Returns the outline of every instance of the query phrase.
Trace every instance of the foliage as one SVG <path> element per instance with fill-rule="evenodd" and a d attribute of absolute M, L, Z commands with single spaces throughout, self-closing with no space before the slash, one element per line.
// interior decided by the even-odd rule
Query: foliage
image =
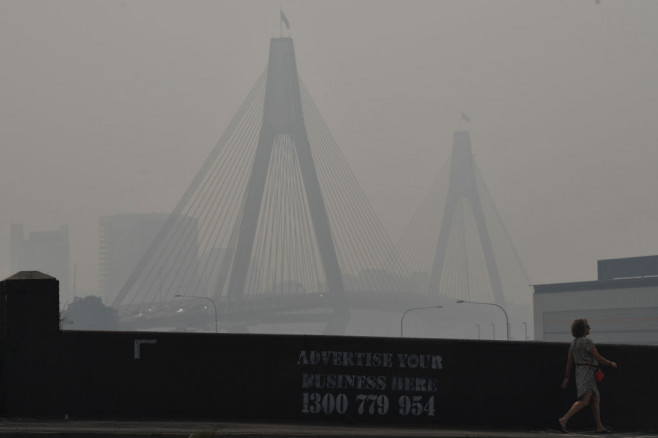
<path fill-rule="evenodd" d="M 85 297 L 76 297 L 73 302 L 68 305 L 61 320 L 64 321 L 64 328 L 75 330 L 118 330 L 119 326 L 119 319 L 117 310 L 109 306 L 104 305 L 100 297 L 90 295 Z"/>

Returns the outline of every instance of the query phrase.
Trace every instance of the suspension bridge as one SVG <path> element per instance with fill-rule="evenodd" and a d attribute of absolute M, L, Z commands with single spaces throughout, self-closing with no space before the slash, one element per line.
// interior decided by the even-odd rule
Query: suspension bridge
<path fill-rule="evenodd" d="M 387 235 L 298 74 L 292 38 L 271 38 L 268 64 L 148 250 L 112 304 L 121 311 L 123 325 L 130 328 L 177 327 L 209 323 L 219 317 L 223 330 L 241 332 L 262 324 L 312 324 L 320 334 L 345 334 L 358 309 L 397 313 L 414 306 L 432 306 L 446 299 L 481 299 L 504 305 L 525 305 L 530 297 L 509 285 L 524 275 L 498 215 L 489 213 L 495 209 L 473 161 L 467 132 L 455 133 L 447 196 L 441 196 L 441 186 L 433 187 L 396 248 Z M 512 275 L 502 268 L 503 260 L 512 260 Z M 219 310 L 210 309 L 204 301 L 211 301 Z M 474 223 L 474 235 L 468 229 Z"/>

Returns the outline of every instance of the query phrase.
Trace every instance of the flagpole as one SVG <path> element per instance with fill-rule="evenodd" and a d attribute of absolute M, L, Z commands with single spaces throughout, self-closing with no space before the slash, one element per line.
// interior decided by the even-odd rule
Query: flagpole
<path fill-rule="evenodd" d="M 290 25 L 288 20 L 284 13 L 283 12 L 281 8 L 280 10 L 280 37 L 283 38 L 283 24 L 285 23 L 287 29 L 290 29 Z"/>

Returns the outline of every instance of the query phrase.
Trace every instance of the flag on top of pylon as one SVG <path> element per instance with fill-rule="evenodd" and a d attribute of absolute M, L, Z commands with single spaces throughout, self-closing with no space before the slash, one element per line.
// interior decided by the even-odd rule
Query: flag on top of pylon
<path fill-rule="evenodd" d="M 280 12 L 280 18 L 281 20 L 285 25 L 287 29 L 290 29 L 289 21 L 281 9 Z"/>

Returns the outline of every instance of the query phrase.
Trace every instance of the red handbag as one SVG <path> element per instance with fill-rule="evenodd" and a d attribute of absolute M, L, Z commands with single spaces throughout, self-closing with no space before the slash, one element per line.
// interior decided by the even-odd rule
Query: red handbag
<path fill-rule="evenodd" d="M 605 376 L 601 368 L 599 368 L 595 371 L 594 376 L 596 382 L 601 382 L 604 378 Z"/>

